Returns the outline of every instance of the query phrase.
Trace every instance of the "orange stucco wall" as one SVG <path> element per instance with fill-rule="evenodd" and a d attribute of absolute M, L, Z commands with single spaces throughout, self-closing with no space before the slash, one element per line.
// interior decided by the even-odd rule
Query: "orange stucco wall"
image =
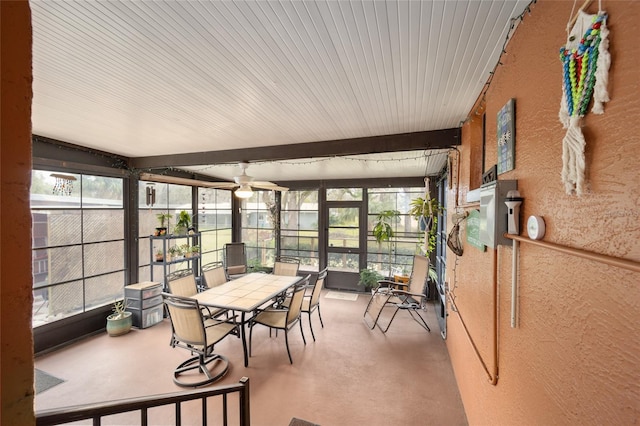
<path fill-rule="evenodd" d="M 31 159 L 31 19 L 28 1 L 0 1 L 1 36 L 1 82 L 0 187 L 0 367 L 2 411 L 0 423 L 4 425 L 26 425 L 35 424 L 33 412 L 33 347 L 31 327 L 31 217 L 29 207 L 29 194 Z"/>
<path fill-rule="evenodd" d="M 456 260 L 452 251 L 448 252 L 447 280 L 459 312 L 449 309 L 447 342 L 469 424 L 528 425 L 568 424 L 639 424 L 640 418 L 640 273 L 591 261 L 521 242 L 519 263 L 519 311 L 517 328 L 510 327 L 512 246 L 503 246 L 483 252 L 465 243 L 464 255 Z M 583 121 L 586 146 L 588 193 L 580 197 L 566 195 L 561 181 L 563 129 L 558 119 L 561 91 L 561 68 L 558 52 L 566 38 L 565 27 L 574 2 L 541 0 L 531 8 L 512 37 L 486 95 L 486 169 L 497 162 L 496 114 L 511 97 L 516 99 L 516 169 L 500 175 L 499 179 L 517 179 L 520 193 L 525 199 L 521 210 L 522 227 L 530 214 L 544 216 L 547 230 L 543 241 L 640 262 L 640 46 L 638 35 L 640 1 L 602 1 L 603 9 L 609 13 L 611 65 L 609 87 L 610 100 L 603 115 L 588 114 Z M 449 194 L 449 213 L 480 207 L 466 204 L 464 195 L 475 186 L 469 171 L 477 168 L 478 119 L 474 109 L 469 116 L 475 121 L 465 124 L 453 184 Z M 491 375 L 495 367 L 493 313 L 497 312 L 498 359 L 498 383 L 492 385 L 462 325 L 463 320 Z M 494 302 L 493 283 L 497 283 L 497 311 Z M 587 11 L 595 14 L 598 2 L 594 2 Z"/>

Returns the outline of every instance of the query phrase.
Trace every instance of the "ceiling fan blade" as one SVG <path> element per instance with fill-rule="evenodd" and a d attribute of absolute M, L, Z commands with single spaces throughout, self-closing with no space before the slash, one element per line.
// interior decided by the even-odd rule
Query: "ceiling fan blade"
<path fill-rule="evenodd" d="M 149 173 L 140 173 L 140 179 L 154 182 L 186 185 L 203 187 L 212 188 L 229 189 L 237 187 L 238 185 L 232 182 L 214 182 L 183 178 L 165 175 L 161 175 Z"/>
<path fill-rule="evenodd" d="M 261 181 L 257 181 L 250 183 L 250 186 L 255 187 L 253 188 L 268 190 L 283 191 L 288 191 L 288 187 L 283 187 L 271 182 Z"/>

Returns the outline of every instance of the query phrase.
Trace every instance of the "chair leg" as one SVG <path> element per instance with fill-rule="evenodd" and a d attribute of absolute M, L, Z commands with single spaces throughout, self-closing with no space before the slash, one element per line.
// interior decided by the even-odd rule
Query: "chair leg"
<path fill-rule="evenodd" d="M 318 314 L 321 324 L 322 328 L 324 327 L 323 322 L 321 316 L 320 310 L 320 306 L 318 303 L 317 308 Z"/>
<path fill-rule="evenodd" d="M 308 316 L 310 328 L 312 335 L 314 343 L 316 339 L 315 338 L 314 332 L 312 326 L 311 316 L 311 312 L 309 310 L 308 312 Z"/>
<path fill-rule="evenodd" d="M 292 359 L 289 348 L 288 341 L 288 332 L 285 328 L 285 339 L 286 347 L 288 355 L 290 362 L 291 365 L 292 363 Z"/>
<path fill-rule="evenodd" d="M 415 310 L 408 310 L 409 313 L 415 321 L 428 331 L 430 332 L 431 331 L 429 327 L 424 319 L 420 313 Z M 417 321 L 419 320 L 414 316 L 417 315 L 421 321 Z"/>
<path fill-rule="evenodd" d="M 300 329 L 304 344 L 306 345 L 306 341 L 305 336 L 303 331 L 301 317 L 298 320 L 300 327 Z"/>

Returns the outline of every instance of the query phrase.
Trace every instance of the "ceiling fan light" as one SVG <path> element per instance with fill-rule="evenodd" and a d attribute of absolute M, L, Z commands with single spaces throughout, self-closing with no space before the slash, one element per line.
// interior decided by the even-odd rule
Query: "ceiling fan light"
<path fill-rule="evenodd" d="M 235 192 L 235 195 L 239 198 L 250 198 L 253 194 L 253 192 L 250 186 L 246 184 L 242 184 Z"/>

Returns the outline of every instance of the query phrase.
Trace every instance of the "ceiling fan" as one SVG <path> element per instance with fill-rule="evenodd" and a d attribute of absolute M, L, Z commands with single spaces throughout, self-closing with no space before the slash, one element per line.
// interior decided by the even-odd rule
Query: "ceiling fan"
<path fill-rule="evenodd" d="M 197 180 L 164 175 L 160 175 L 148 173 L 140 173 L 140 179 L 145 180 L 168 183 L 188 185 L 212 188 L 219 188 L 230 189 L 237 188 L 233 193 L 239 198 L 247 198 L 251 197 L 253 193 L 252 188 L 279 191 L 288 191 L 288 188 L 280 186 L 272 182 L 260 181 L 254 181 L 253 177 L 246 174 L 246 170 L 249 164 L 244 162 L 238 164 L 241 171 L 240 175 L 234 177 L 234 182 L 214 182 Z"/>
<path fill-rule="evenodd" d="M 238 198 L 250 198 L 253 192 L 251 188 L 280 191 L 288 191 L 288 188 L 279 186 L 271 182 L 263 181 L 254 181 L 253 177 L 246 174 L 246 170 L 250 164 L 242 161 L 239 165 L 241 172 L 240 176 L 234 176 L 235 185 L 240 187 L 233 192 Z"/>

